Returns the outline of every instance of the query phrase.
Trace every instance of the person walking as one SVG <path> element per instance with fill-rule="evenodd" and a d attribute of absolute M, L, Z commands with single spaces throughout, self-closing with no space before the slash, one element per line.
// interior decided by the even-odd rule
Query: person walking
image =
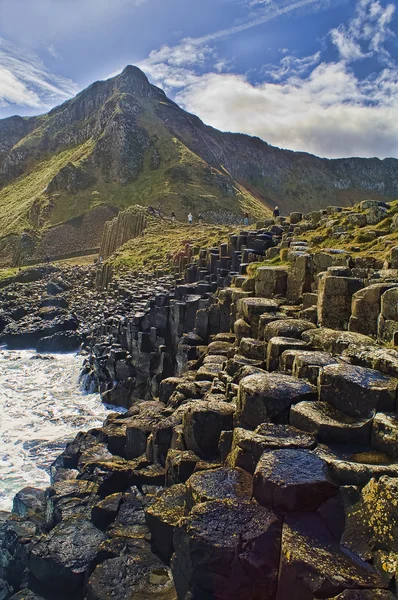
<path fill-rule="evenodd" d="M 280 212 L 279 207 L 280 206 L 276 205 L 273 212 L 273 217 L 276 218 L 280 216 Z"/>
<path fill-rule="evenodd" d="M 176 216 L 173 210 L 171 213 L 171 219 L 174 224 L 176 220 Z"/>
<path fill-rule="evenodd" d="M 192 225 L 193 221 L 193 217 L 192 213 L 189 213 L 188 216 L 188 224 L 191 225 Z"/>
<path fill-rule="evenodd" d="M 245 226 L 248 226 L 249 224 L 249 214 L 246 212 L 244 216 L 244 218 L 243 222 Z"/>
<path fill-rule="evenodd" d="M 203 223 L 203 218 L 202 214 L 199 214 L 198 219 L 199 225 L 202 225 Z"/>

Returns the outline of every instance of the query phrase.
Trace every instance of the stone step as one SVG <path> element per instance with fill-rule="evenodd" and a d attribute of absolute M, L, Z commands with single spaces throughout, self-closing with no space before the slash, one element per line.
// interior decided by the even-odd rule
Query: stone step
<path fill-rule="evenodd" d="M 348 416 L 336 409 L 328 403 L 320 401 L 314 402 L 301 402 L 291 407 L 289 420 L 290 424 L 298 429 L 311 433 L 316 436 L 317 441 L 324 442 L 369 444 L 372 430 L 372 418 L 360 419 Z"/>

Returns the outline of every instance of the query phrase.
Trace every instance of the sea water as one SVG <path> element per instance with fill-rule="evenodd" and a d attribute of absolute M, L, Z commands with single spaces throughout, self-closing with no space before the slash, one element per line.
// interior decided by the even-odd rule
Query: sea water
<path fill-rule="evenodd" d="M 11 510 L 13 496 L 22 488 L 27 486 L 44 488 L 49 485 L 49 467 L 54 460 L 63 450 L 67 442 L 73 439 L 77 433 L 101 425 L 112 407 L 103 406 L 98 394 L 85 394 L 79 389 L 78 378 L 83 358 L 72 354 L 44 355 L 39 359 L 35 351 L 8 351 L 0 348 L 0 510 Z"/>

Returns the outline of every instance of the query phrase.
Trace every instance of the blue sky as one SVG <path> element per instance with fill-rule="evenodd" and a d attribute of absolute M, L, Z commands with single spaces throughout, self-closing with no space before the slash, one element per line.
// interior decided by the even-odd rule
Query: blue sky
<path fill-rule="evenodd" d="M 58 104 L 96 80 L 103 79 L 120 71 L 128 64 L 136 64 L 185 109 L 198 115 L 207 123 L 225 131 L 237 131 L 259 136 L 273 145 L 329 157 L 356 156 L 398 157 L 398 21 L 395 4 L 388 0 L 36 0 L 0 0 L 0 118 L 15 114 L 28 115 L 39 114 Z"/>

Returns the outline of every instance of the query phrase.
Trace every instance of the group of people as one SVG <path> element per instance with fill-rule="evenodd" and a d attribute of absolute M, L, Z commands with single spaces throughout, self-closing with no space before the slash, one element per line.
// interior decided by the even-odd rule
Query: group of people
<path fill-rule="evenodd" d="M 188 224 L 191 225 L 193 224 L 193 216 L 191 212 L 188 215 Z M 199 214 L 198 217 L 198 221 L 199 225 L 202 225 L 204 220 L 202 214 Z"/>
<path fill-rule="evenodd" d="M 150 214 L 158 216 L 163 216 L 159 205 L 159 209 L 154 209 L 153 207 L 149 206 L 147 210 Z M 250 224 L 250 220 L 249 213 L 246 212 L 244 215 L 243 223 L 246 227 Z M 279 206 L 276 205 L 273 212 L 273 217 L 276 218 L 280 216 Z M 194 218 L 190 211 L 187 218 L 188 220 L 188 224 L 191 225 L 193 224 Z M 170 219 L 174 224 L 176 221 L 176 215 L 174 211 L 171 211 Z M 202 225 L 204 221 L 202 214 L 198 214 L 198 221 L 199 225 Z"/>

